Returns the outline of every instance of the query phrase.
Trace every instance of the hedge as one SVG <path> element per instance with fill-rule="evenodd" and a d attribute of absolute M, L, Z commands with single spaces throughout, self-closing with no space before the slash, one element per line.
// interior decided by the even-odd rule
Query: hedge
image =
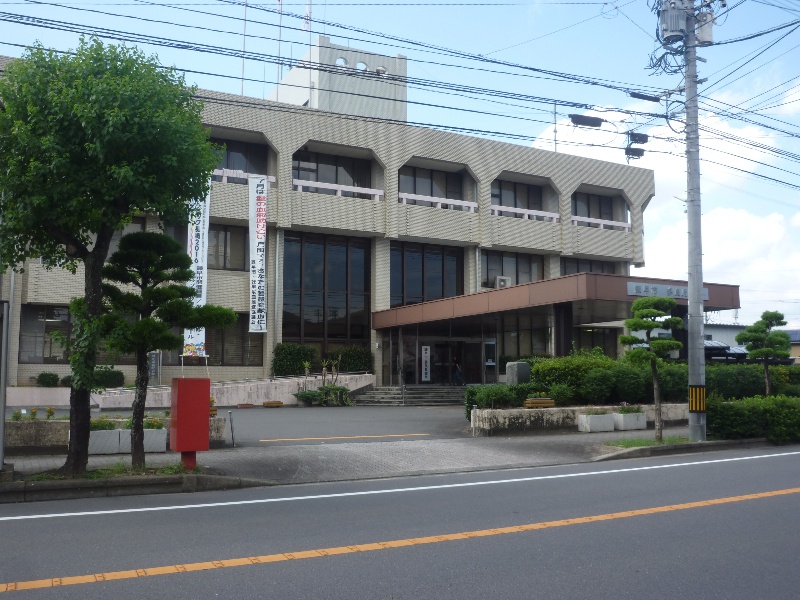
<path fill-rule="evenodd" d="M 280 343 L 275 348 L 275 353 L 273 359 L 272 370 L 274 376 L 299 376 L 304 374 L 304 362 L 314 363 L 317 362 L 315 348 L 294 343 Z"/>
<path fill-rule="evenodd" d="M 771 441 L 780 444 L 800 441 L 800 398 L 783 396 L 758 396 L 739 400 L 725 401 L 717 399 L 710 399 L 707 405 L 707 434 L 710 439 L 735 439 L 765 437 Z"/>
<path fill-rule="evenodd" d="M 114 388 L 123 387 L 125 379 L 123 371 L 99 367 L 95 369 L 95 382 L 98 387 L 105 388 Z"/>
<path fill-rule="evenodd" d="M 339 360 L 338 369 L 339 372 L 357 372 L 361 371 L 372 372 L 374 360 L 373 354 L 368 347 L 356 345 L 347 345 L 329 352 L 329 358 L 335 360 Z"/>
<path fill-rule="evenodd" d="M 37 375 L 36 380 L 37 385 L 41 387 L 57 387 L 59 382 L 59 378 L 58 374 L 50 372 L 42 372 Z"/>

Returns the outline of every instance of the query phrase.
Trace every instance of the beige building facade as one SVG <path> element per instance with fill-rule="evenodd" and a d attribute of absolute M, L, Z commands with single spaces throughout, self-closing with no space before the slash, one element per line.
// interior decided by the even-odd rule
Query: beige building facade
<path fill-rule="evenodd" d="M 226 154 L 212 181 L 207 301 L 234 309 L 242 318 L 230 331 L 208 331 L 208 373 L 215 381 L 270 377 L 275 345 L 289 341 L 313 345 L 321 356 L 335 356 L 337 348 L 353 344 L 372 350 L 377 385 L 451 383 L 452 364 L 461 362 L 467 383 L 497 381 L 502 359 L 535 354 L 563 354 L 575 347 L 600 347 L 616 355 L 618 328 L 603 325 L 625 319 L 638 292 L 629 286 L 649 283 L 630 276 L 630 267 L 644 265 L 643 214 L 655 191 L 651 170 L 383 120 L 201 90 L 205 121 L 213 140 L 226 145 Z M 36 260 L 29 260 L 23 273 L 3 276 L 2 296 L 11 299 L 9 385 L 28 386 L 43 371 L 70 373 L 64 350 L 49 335 L 54 331 L 69 331 L 68 302 L 82 293 L 82 274 L 46 269 Z M 267 334 L 247 333 L 250 276 L 246 266 L 249 224 L 247 175 L 268 176 Z M 577 296 L 566 290 L 588 273 L 616 283 L 611 297 L 599 296 L 585 286 Z M 449 299 L 486 308 L 436 313 L 436 318 L 422 318 L 422 312 Z M 188 367 L 182 367 L 178 353 L 164 353 L 160 375 L 165 382 Z M 738 287 L 722 286 L 726 290 L 710 310 L 738 307 Z M 143 214 L 128 229 L 160 230 L 157 220 Z M 663 282 L 673 291 L 681 299 L 681 282 Z M 134 366 L 121 364 L 129 382 L 133 380 Z M 186 232 L 167 231 L 181 240 Z"/>

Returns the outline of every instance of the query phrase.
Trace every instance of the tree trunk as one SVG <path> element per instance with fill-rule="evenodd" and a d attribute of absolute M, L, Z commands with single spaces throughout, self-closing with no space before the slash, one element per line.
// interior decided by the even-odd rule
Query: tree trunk
<path fill-rule="evenodd" d="M 90 429 L 90 384 L 83 385 L 87 389 L 76 389 L 74 382 L 70 394 L 70 439 L 66 461 L 58 473 L 71 477 L 85 474 L 88 462 L 88 452 Z M 98 319 L 102 314 L 102 268 L 106 258 L 114 228 L 106 228 L 98 234 L 93 250 L 82 257 L 85 269 L 84 292 L 88 319 Z M 93 380 L 93 376 L 97 355 L 97 344 L 91 344 L 87 347 L 82 346 L 80 359 L 82 371 Z"/>
<path fill-rule="evenodd" d="M 143 421 L 146 401 L 147 389 L 149 381 L 149 372 L 146 351 L 137 351 L 136 356 L 137 369 L 135 385 L 136 385 L 133 407 L 131 434 L 131 449 L 132 469 L 137 470 L 144 470 L 145 466 L 145 456 L 143 439 L 144 435 Z"/>
<path fill-rule="evenodd" d="M 656 360 L 651 360 L 651 371 L 653 383 L 654 399 L 655 427 L 655 438 L 656 442 L 662 442 L 663 432 L 663 426 L 661 410 L 661 400 L 660 383 Z"/>
<path fill-rule="evenodd" d="M 90 432 L 90 391 L 71 388 L 70 393 L 70 433 L 67 458 L 63 466 L 58 470 L 59 474 L 69 477 L 85 473 L 88 462 L 88 444 Z"/>
<path fill-rule="evenodd" d="M 765 390 L 766 396 L 772 396 L 772 388 L 769 373 L 769 359 L 765 357 L 763 365 L 764 369 Z"/>

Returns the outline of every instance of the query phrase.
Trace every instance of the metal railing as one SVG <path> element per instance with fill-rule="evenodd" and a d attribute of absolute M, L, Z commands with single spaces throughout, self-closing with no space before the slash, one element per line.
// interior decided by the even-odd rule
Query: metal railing
<path fill-rule="evenodd" d="M 398 202 L 401 204 L 415 204 L 418 202 L 426 202 L 432 207 L 440 209 L 447 209 L 460 210 L 473 213 L 477 212 L 478 204 L 475 202 L 445 198 L 435 197 L 406 193 L 400 193 L 398 196 Z"/>
<path fill-rule="evenodd" d="M 334 191 L 336 196 L 341 196 L 346 192 L 365 196 L 369 196 L 374 200 L 381 200 L 384 194 L 384 190 L 359 187 L 313 181 L 294 179 L 293 184 L 296 191 L 304 191 L 304 187 L 309 191 L 314 191 L 320 189 Z"/>
<path fill-rule="evenodd" d="M 262 174 L 248 173 L 241 170 L 223 169 L 214 169 L 212 176 L 214 181 L 225 183 L 247 184 L 247 180 L 249 176 L 260 176 Z M 266 175 L 266 179 L 271 184 L 275 184 L 277 179 L 273 176 Z M 240 181 L 230 181 L 232 180 L 242 180 Z"/>
<path fill-rule="evenodd" d="M 614 221 L 600 219 L 576 216 L 572 215 L 571 220 L 572 225 L 579 225 L 592 227 L 602 229 L 612 229 L 630 232 L 631 228 L 631 223 Z"/>
<path fill-rule="evenodd" d="M 553 222 L 557 223 L 560 222 L 560 215 L 557 213 L 528 209 L 501 206 L 499 205 L 491 205 L 491 214 L 497 216 L 508 216 L 502 213 L 509 213 L 512 215 L 521 215 L 521 219 L 531 220 L 535 220 Z"/>

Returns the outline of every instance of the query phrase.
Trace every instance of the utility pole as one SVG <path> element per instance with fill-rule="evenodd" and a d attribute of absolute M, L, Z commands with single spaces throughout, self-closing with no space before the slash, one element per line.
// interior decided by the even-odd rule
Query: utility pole
<path fill-rule="evenodd" d="M 703 290 L 700 170 L 697 88 L 697 41 L 696 30 L 697 24 L 693 0 L 689 1 L 686 12 L 685 64 L 686 122 L 687 188 L 688 250 L 688 336 L 689 436 L 692 441 L 706 441 L 706 407 Z"/>

